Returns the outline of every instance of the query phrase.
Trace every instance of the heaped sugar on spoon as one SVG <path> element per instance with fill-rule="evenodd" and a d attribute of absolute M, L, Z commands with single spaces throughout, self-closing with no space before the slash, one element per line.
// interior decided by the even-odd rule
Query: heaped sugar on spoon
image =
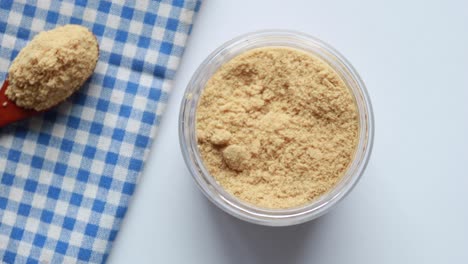
<path fill-rule="evenodd" d="M 85 27 L 77 25 L 65 25 L 51 30 L 42 32 L 35 36 L 19 53 L 12 63 L 8 71 L 8 76 L 0 90 L 0 127 L 19 120 L 32 116 L 56 106 L 74 93 L 92 74 L 96 66 L 99 54 L 99 49 L 96 37 Z"/>

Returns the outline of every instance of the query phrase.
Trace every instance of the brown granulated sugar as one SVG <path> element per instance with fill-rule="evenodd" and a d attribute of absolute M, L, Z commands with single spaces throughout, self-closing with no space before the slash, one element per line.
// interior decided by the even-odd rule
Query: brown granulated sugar
<path fill-rule="evenodd" d="M 99 49 L 96 37 L 85 27 L 77 25 L 64 25 L 51 30 L 42 32 L 35 36 L 28 45 L 23 48 L 10 66 L 8 77 L 9 81 L 9 85 L 6 91 L 7 97 L 21 107 L 38 111 L 42 111 L 51 108 L 66 99 L 80 87 L 90 76 L 94 72 L 98 59 Z"/>
<path fill-rule="evenodd" d="M 207 83 L 200 100 L 196 115 L 196 126 L 198 145 L 204 164 L 210 173 L 225 190 L 244 201 L 260 207 L 271 208 L 289 208 L 303 205 L 316 199 L 334 187 L 340 180 L 353 158 L 358 141 L 359 122 L 356 105 L 350 92 L 337 73 L 321 59 L 299 50 L 281 47 L 269 47 L 250 50 L 236 57 L 220 67 Z"/>

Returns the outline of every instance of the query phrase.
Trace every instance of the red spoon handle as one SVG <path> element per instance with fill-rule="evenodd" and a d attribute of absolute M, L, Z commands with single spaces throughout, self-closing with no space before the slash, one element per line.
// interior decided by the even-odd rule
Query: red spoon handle
<path fill-rule="evenodd" d="M 33 110 L 29 110 L 22 108 L 18 106 L 13 102 L 9 100 L 5 93 L 7 89 L 8 85 L 8 80 L 5 80 L 1 88 L 0 93 L 0 128 L 14 122 L 33 116 L 39 113 L 39 112 Z"/>

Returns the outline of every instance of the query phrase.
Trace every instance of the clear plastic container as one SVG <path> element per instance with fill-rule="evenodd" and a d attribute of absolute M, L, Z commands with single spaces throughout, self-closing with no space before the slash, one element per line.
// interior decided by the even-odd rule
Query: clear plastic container
<path fill-rule="evenodd" d="M 330 210 L 334 205 L 345 197 L 357 183 L 364 171 L 370 156 L 373 143 L 374 125 L 371 103 L 364 84 L 350 63 L 339 53 L 327 44 L 313 37 L 293 31 L 269 30 L 246 34 L 229 41 L 210 54 L 197 69 L 187 87 L 181 105 L 179 121 L 179 133 L 181 149 L 186 163 L 192 175 L 202 192 L 215 204 L 223 210 L 232 215 L 246 221 L 258 224 L 272 226 L 284 226 L 298 224 L 316 218 Z M 200 96 L 207 82 L 220 66 L 240 54 L 248 50 L 268 46 L 280 46 L 294 48 L 308 52 L 322 59 L 330 65 L 341 77 L 354 96 L 358 110 L 360 127 L 358 145 L 352 162 L 340 181 L 332 190 L 306 205 L 299 207 L 284 209 L 271 209 L 261 208 L 245 202 L 226 192 L 216 181 L 205 168 L 197 146 L 196 131 L 196 111 Z"/>

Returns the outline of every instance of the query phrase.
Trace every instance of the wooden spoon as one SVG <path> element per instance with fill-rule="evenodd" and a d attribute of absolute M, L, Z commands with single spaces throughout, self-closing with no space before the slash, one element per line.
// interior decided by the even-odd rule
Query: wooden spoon
<path fill-rule="evenodd" d="M 9 78 L 12 82 L 10 88 L 17 99 L 10 100 L 6 95 L 9 84 L 8 79 L 4 81 L 0 91 L 0 128 L 14 122 L 43 113 L 57 105 L 73 94 L 92 74 L 96 66 L 99 55 L 99 47 L 97 39 L 87 28 L 77 25 L 65 25 L 37 34 L 20 52 L 11 65 L 9 71 Z M 33 72 L 37 72 L 38 65 L 45 65 L 46 73 L 35 77 Z M 50 89 L 57 89 L 63 93 L 50 93 Z M 62 76 L 58 73 L 63 73 L 68 81 L 60 81 Z M 53 95 L 44 102 L 44 96 L 39 94 Z M 25 95 L 29 96 L 27 105 L 23 102 Z M 14 92 L 20 86 L 23 94 Z M 44 83 L 58 84 L 59 86 L 44 85 Z M 64 60 L 64 56 L 71 57 L 71 60 Z M 35 95 L 32 91 L 37 91 L 37 97 L 30 97 Z M 43 75 L 48 77 L 44 81 Z M 58 57 L 54 61 L 53 56 Z M 73 76 L 71 80 L 68 76 Z M 14 102 L 18 102 L 19 106 Z"/>
<path fill-rule="evenodd" d="M 8 80 L 5 80 L 1 88 L 0 93 L 0 128 L 5 126 L 11 123 L 37 115 L 45 111 L 40 111 L 30 110 L 17 106 L 13 101 L 9 100 L 5 93 L 7 89 L 8 85 Z"/>

